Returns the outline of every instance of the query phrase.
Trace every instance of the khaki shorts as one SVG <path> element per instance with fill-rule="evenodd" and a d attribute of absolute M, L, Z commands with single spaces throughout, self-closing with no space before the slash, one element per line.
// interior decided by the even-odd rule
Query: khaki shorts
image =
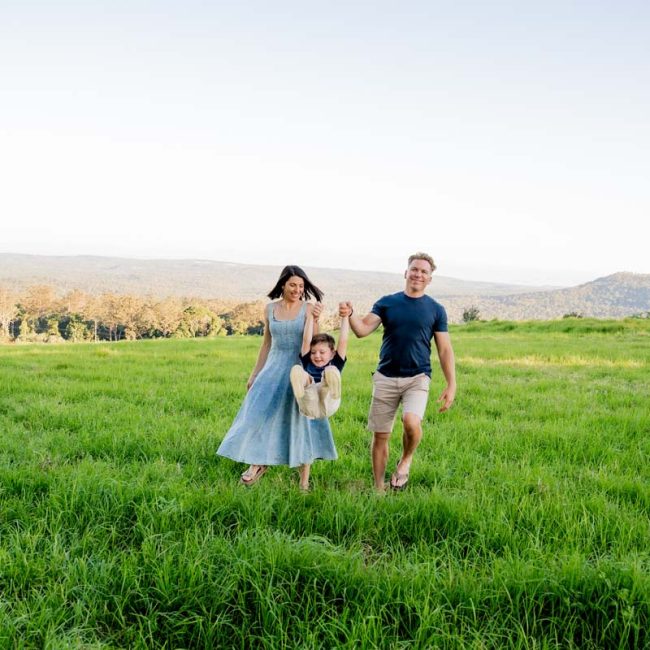
<path fill-rule="evenodd" d="M 398 408 L 401 402 L 403 414 L 413 413 L 423 420 L 429 393 L 430 379 L 426 374 L 422 373 L 412 377 L 387 377 L 376 371 L 373 375 L 373 387 L 372 400 L 368 420 L 368 427 L 369 431 L 391 433 Z"/>

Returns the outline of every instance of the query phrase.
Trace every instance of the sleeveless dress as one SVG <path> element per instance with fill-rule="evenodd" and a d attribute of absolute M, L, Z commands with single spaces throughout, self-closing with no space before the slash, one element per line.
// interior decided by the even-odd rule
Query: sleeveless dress
<path fill-rule="evenodd" d="M 300 362 L 299 356 L 302 340 L 306 310 L 306 302 L 295 319 L 283 321 L 275 319 L 273 303 L 266 306 L 271 338 L 271 345 L 266 362 L 247 394 L 239 411 L 216 453 L 236 461 L 258 465 L 286 465 L 293 467 L 311 463 L 316 459 L 336 460 L 337 454 L 329 422 L 326 418 L 311 420 L 300 414 L 290 384 L 289 376 L 291 367 Z"/>

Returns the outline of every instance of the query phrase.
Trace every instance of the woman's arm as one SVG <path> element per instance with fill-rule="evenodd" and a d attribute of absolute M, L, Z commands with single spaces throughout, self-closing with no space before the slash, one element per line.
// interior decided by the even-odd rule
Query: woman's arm
<path fill-rule="evenodd" d="M 256 363 L 247 382 L 247 390 L 250 389 L 257 376 L 266 363 L 271 345 L 272 342 L 267 314 L 267 310 L 265 308 L 264 315 L 264 331 L 262 343 L 258 355 Z"/>

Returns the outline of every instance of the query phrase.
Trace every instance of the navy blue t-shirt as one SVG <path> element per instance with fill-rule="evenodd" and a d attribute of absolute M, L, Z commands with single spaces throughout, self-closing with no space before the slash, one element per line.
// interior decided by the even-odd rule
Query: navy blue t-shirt
<path fill-rule="evenodd" d="M 316 366 L 311 362 L 310 355 L 310 351 L 305 354 L 300 356 L 303 367 L 307 373 L 311 376 L 315 383 L 321 382 L 323 372 L 325 368 L 331 365 L 335 366 L 341 372 L 346 362 L 336 351 L 329 363 L 322 367 Z"/>
<path fill-rule="evenodd" d="M 411 377 L 421 373 L 431 376 L 431 341 L 435 332 L 447 332 L 448 328 L 446 311 L 443 306 L 427 295 L 413 299 L 402 292 L 381 297 L 373 306 L 371 312 L 381 318 L 384 330 L 379 362 L 377 370 L 382 374 L 389 377 Z"/>

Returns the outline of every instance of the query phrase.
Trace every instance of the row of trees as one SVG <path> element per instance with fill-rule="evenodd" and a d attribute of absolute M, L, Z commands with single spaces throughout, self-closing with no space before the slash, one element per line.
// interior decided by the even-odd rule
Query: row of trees
<path fill-rule="evenodd" d="M 475 306 L 464 308 L 462 315 L 462 319 L 464 323 L 467 323 L 481 320 L 481 316 L 479 308 Z M 643 312 L 634 313 L 629 316 L 630 318 L 641 319 L 650 319 L 650 311 L 641 311 Z M 562 318 L 564 319 L 575 318 L 580 319 L 585 316 L 580 312 L 572 311 L 567 313 L 563 314 Z"/>
<path fill-rule="evenodd" d="M 60 297 L 51 286 L 37 285 L 19 293 L 0 285 L 0 339 L 24 341 L 88 341 L 157 338 L 181 338 L 222 336 L 234 334 L 257 334 L 263 331 L 263 302 L 238 303 L 225 301 L 170 297 L 165 299 L 108 293 L 96 296 L 75 289 Z"/>

